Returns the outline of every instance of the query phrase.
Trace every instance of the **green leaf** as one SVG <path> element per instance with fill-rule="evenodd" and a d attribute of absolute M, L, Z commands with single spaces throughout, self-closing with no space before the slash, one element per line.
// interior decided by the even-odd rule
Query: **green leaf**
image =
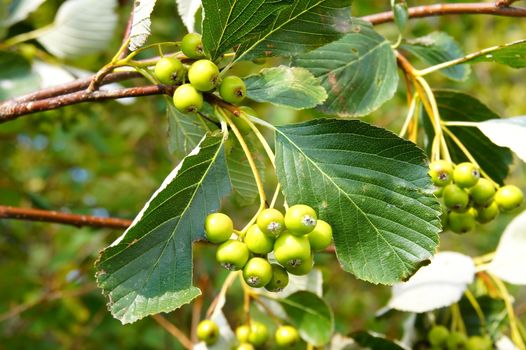
<path fill-rule="evenodd" d="M 468 335 L 475 335 L 480 334 L 483 329 L 489 333 L 493 337 L 498 338 L 501 334 L 501 327 L 504 326 L 504 322 L 507 318 L 507 314 L 505 306 L 505 302 L 501 299 L 495 299 L 485 295 L 475 298 L 484 316 L 484 322 L 481 322 L 480 316 L 474 308 L 472 303 L 467 298 L 463 298 L 459 303 L 460 311 L 463 320 L 465 324 Z"/>
<path fill-rule="evenodd" d="M 278 127 L 276 137 L 276 157 L 277 175 L 288 203 L 293 204 L 303 203 L 314 207 L 321 218 L 332 224 L 337 257 L 344 270 L 351 272 L 361 279 L 375 283 L 392 284 L 410 276 L 432 256 L 438 244 L 438 233 L 440 229 L 440 206 L 433 195 L 424 153 L 412 143 L 398 137 L 387 130 L 354 120 L 321 119 L 299 124 Z"/>
<path fill-rule="evenodd" d="M 526 138 L 524 137 L 526 134 L 526 116 L 518 117 L 502 119 L 491 119 L 477 124 L 478 129 L 485 134 L 491 141 L 500 146 L 510 148 L 522 161 L 526 162 Z"/>
<path fill-rule="evenodd" d="M 334 318 L 331 310 L 325 301 L 315 294 L 307 291 L 299 291 L 283 299 L 278 300 L 287 314 L 291 322 L 299 331 L 301 337 L 307 342 L 316 346 L 322 346 L 330 341 L 334 328 Z"/>
<path fill-rule="evenodd" d="M 103 251 L 97 263 L 97 283 L 108 298 L 108 306 L 112 314 L 124 324 L 133 322 L 146 316 L 162 312 L 169 312 L 191 301 L 201 293 L 199 289 L 192 285 L 192 242 L 204 237 L 203 227 L 206 216 L 219 208 L 221 198 L 230 192 L 230 183 L 227 173 L 222 134 L 208 134 L 199 145 L 168 176 L 123 235 Z"/>
<path fill-rule="evenodd" d="M 373 350 L 405 350 L 405 348 L 390 340 L 386 339 L 384 335 L 379 334 L 371 332 L 363 331 L 351 333 L 351 336 L 359 345 L 367 348 Z"/>
<path fill-rule="evenodd" d="M 244 152 L 236 138 L 235 140 L 232 140 L 233 144 L 231 151 L 227 156 L 227 164 L 230 178 L 232 183 L 234 198 L 237 204 L 241 206 L 247 206 L 253 204 L 259 196 L 258 188 L 253 176 L 251 169 Z M 245 140 L 255 159 L 256 165 L 262 178 L 264 177 L 264 171 L 265 167 L 263 161 L 256 155 L 258 155 L 256 147 L 257 143 L 253 141 L 253 135 L 249 135 L 249 137 L 245 136 Z"/>
<path fill-rule="evenodd" d="M 508 173 L 508 169 L 513 160 L 512 152 L 507 148 L 497 146 L 479 130 L 473 127 L 469 127 L 449 126 L 448 128 L 464 145 L 473 156 L 485 172 L 495 181 L 502 185 Z M 456 121 L 479 122 L 491 119 L 496 119 L 500 117 L 479 101 L 473 97 L 463 93 L 447 90 L 438 90 L 434 91 L 441 118 L 445 121 Z M 468 159 L 450 137 L 446 136 L 446 140 L 453 161 L 457 163 L 468 161 Z M 424 121 L 429 140 L 433 139 L 434 133 L 429 123 L 429 119 L 425 114 Z"/>
<path fill-rule="evenodd" d="M 191 113 L 182 113 L 176 109 L 170 98 L 166 98 L 168 122 L 168 145 L 169 151 L 178 157 L 182 158 L 198 145 L 206 131 L 211 131 L 211 126 L 205 122 L 201 116 Z"/>
<path fill-rule="evenodd" d="M 0 70 L 0 101 L 22 95 L 37 89 L 40 85 L 39 75 L 32 71 L 30 62 L 29 62 L 22 56 L 14 52 L 8 51 L 0 51 L 0 67 L 7 67 L 9 68 Z"/>
<path fill-rule="evenodd" d="M 296 0 L 293 6 L 289 6 L 279 13 L 272 23 L 254 32 L 241 46 L 237 51 L 236 60 L 260 57 L 279 56 L 294 56 L 317 48 L 340 38 L 351 29 L 352 24 L 351 11 L 351 0 Z"/>
<path fill-rule="evenodd" d="M 277 15 L 278 11 L 291 4 L 293 0 L 203 0 L 202 3 L 204 13 L 203 28 L 203 44 L 206 52 L 214 60 L 222 54 L 235 46 L 240 44 L 249 37 L 253 36 L 257 32 L 273 23 Z"/>
<path fill-rule="evenodd" d="M 261 70 L 258 74 L 247 77 L 245 81 L 247 88 L 247 96 L 251 99 L 260 102 L 269 102 L 276 105 L 298 109 L 312 108 L 321 103 L 327 98 L 327 93 L 318 80 L 307 70 L 303 68 L 299 68 L 280 66 L 279 67 L 269 68 Z"/>
<path fill-rule="evenodd" d="M 488 62 L 494 62 L 507 65 L 514 68 L 522 68 L 526 67 L 526 39 L 513 42 L 487 49 L 469 56 L 473 57 L 468 61 L 469 63 Z"/>
<path fill-rule="evenodd" d="M 46 49 L 54 55 L 61 58 L 67 58 L 80 56 L 94 53 L 106 49 L 112 38 L 118 21 L 116 12 L 117 0 L 107 0 L 103 1 L 97 0 L 68 0 L 61 5 L 55 17 L 54 22 L 48 30 L 37 39 Z"/>
<path fill-rule="evenodd" d="M 438 64 L 462 57 L 465 55 L 459 46 L 452 37 L 442 32 L 435 32 L 428 35 L 414 39 L 409 40 L 404 44 L 400 48 L 414 55 L 430 65 L 434 65 Z M 451 79 L 459 81 L 465 80 L 469 76 L 470 70 L 469 65 L 464 64 L 462 65 L 456 65 L 439 71 Z"/>
<path fill-rule="evenodd" d="M 133 10 L 133 19 L 129 36 L 130 40 L 129 47 L 130 51 L 133 51 L 143 46 L 151 33 L 150 26 L 151 28 L 151 21 L 150 17 L 156 4 L 156 0 L 142 0 L 138 1 L 135 1 L 135 6 Z"/>
<path fill-rule="evenodd" d="M 370 23 L 355 18 L 351 32 L 339 40 L 300 56 L 294 60 L 294 65 L 306 68 L 312 72 L 320 81 L 328 93 L 327 101 L 319 108 L 325 112 L 348 116 L 360 116 L 365 115 L 375 110 L 394 95 L 398 82 L 398 77 L 396 59 L 389 42 L 375 31 Z"/>

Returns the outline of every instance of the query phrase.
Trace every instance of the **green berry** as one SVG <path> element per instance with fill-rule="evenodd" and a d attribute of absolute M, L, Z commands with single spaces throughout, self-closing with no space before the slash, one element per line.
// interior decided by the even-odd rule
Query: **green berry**
<path fill-rule="evenodd" d="M 176 108 L 181 112 L 186 113 L 191 112 L 195 112 L 199 111 L 202 107 L 204 102 L 202 94 L 198 91 L 190 84 L 183 84 L 176 89 L 173 96 L 173 101 Z"/>
<path fill-rule="evenodd" d="M 246 283 L 250 286 L 256 288 L 264 287 L 265 285 L 269 283 L 272 277 L 272 268 L 268 260 L 258 257 L 254 257 L 249 260 L 246 264 L 243 269 L 243 276 Z"/>
<path fill-rule="evenodd" d="M 484 224 L 489 222 L 493 220 L 498 216 L 499 212 L 499 208 L 496 202 L 494 200 L 493 202 L 485 207 L 482 207 L 476 208 L 476 213 L 475 217 L 477 222 Z"/>
<path fill-rule="evenodd" d="M 468 193 L 461 188 L 455 184 L 451 184 L 444 187 L 443 198 L 444 203 L 450 210 L 461 212 L 466 210 L 468 206 L 469 202 L 469 197 Z"/>
<path fill-rule="evenodd" d="M 219 329 L 218 325 L 214 322 L 210 320 L 203 320 L 198 324 L 197 331 L 197 336 L 199 340 L 205 342 L 208 346 L 216 343 L 219 337 Z"/>
<path fill-rule="evenodd" d="M 257 347 L 261 346 L 267 341 L 269 336 L 267 326 L 264 324 L 260 322 L 256 321 L 251 321 L 250 327 L 249 342 L 253 345 Z"/>
<path fill-rule="evenodd" d="M 245 243 L 241 242 L 237 240 L 228 240 L 219 246 L 216 252 L 216 259 L 222 266 L 228 270 L 232 271 L 239 270 L 243 268 L 247 262 L 249 257 L 249 251 Z"/>
<path fill-rule="evenodd" d="M 219 70 L 217 66 L 210 60 L 203 59 L 195 62 L 190 66 L 188 73 L 188 78 L 192 86 L 196 88 L 197 90 L 206 92 L 214 89 L 219 79 Z"/>
<path fill-rule="evenodd" d="M 270 208 L 271 209 L 265 209 L 258 215 L 257 220 L 257 225 L 262 232 L 272 237 L 276 237 L 284 231 L 285 227 L 285 223 L 283 214 L 278 210 Z"/>
<path fill-rule="evenodd" d="M 441 220 L 442 230 L 445 231 L 448 225 L 449 211 L 447 207 L 442 203 L 441 204 L 441 211 L 442 209 Z"/>
<path fill-rule="evenodd" d="M 173 85 L 181 81 L 184 77 L 185 73 L 185 69 L 182 63 L 177 58 L 173 57 L 164 57 L 159 60 L 155 66 L 154 71 L 155 76 L 161 83 L 169 85 Z"/>
<path fill-rule="evenodd" d="M 493 345 L 491 340 L 489 337 L 477 336 L 473 336 L 469 337 L 465 345 L 465 350 L 491 350 L 493 349 Z"/>
<path fill-rule="evenodd" d="M 322 220 L 318 220 L 314 230 L 307 234 L 308 239 L 312 250 L 317 251 L 322 250 L 326 248 L 331 244 L 332 240 L 332 229 L 330 225 L 326 222 Z"/>
<path fill-rule="evenodd" d="M 254 346 L 252 344 L 248 343 L 241 343 L 234 349 L 239 350 L 255 350 Z"/>
<path fill-rule="evenodd" d="M 307 236 L 297 236 L 293 235 L 288 232 L 283 232 L 277 239 L 274 244 L 274 254 L 277 261 L 287 269 L 290 267 L 297 267 L 301 265 L 311 257 L 311 251 L 310 244 Z"/>
<path fill-rule="evenodd" d="M 449 335 L 449 330 L 445 327 L 441 325 L 437 325 L 439 326 L 434 326 L 428 333 L 427 337 L 431 345 L 439 347 L 445 345 L 448 337 Z"/>
<path fill-rule="evenodd" d="M 236 76 L 228 76 L 223 79 L 219 88 L 219 92 L 222 99 L 225 101 L 236 105 L 242 102 L 246 95 L 246 86 L 243 80 Z"/>
<path fill-rule="evenodd" d="M 313 208 L 302 204 L 297 204 L 299 205 L 294 205 L 287 210 L 285 214 L 285 224 L 290 233 L 297 235 L 304 235 L 312 231 L 316 225 L 317 219 L 316 213 Z"/>
<path fill-rule="evenodd" d="M 467 340 L 466 336 L 462 333 L 458 332 L 451 332 L 446 341 L 447 349 L 450 350 L 460 350 L 465 348 L 465 345 Z"/>
<path fill-rule="evenodd" d="M 446 187 L 437 187 L 435 186 L 433 193 L 435 196 L 435 197 L 439 198 L 443 196 L 444 188 Z"/>
<path fill-rule="evenodd" d="M 181 51 L 189 58 L 196 59 L 204 57 L 204 53 L 203 49 L 202 38 L 200 34 L 196 33 L 189 33 L 184 36 L 181 43 Z"/>
<path fill-rule="evenodd" d="M 283 290 L 287 286 L 289 281 L 289 277 L 287 271 L 281 266 L 277 264 L 271 264 L 272 270 L 272 277 L 269 283 L 265 287 L 268 291 L 273 292 L 279 292 Z"/>
<path fill-rule="evenodd" d="M 274 242 L 274 238 L 267 235 L 263 233 L 257 225 L 252 225 L 248 230 L 244 238 L 244 241 L 250 251 L 257 254 L 265 254 L 270 253 L 273 249 Z"/>
<path fill-rule="evenodd" d="M 251 328 L 247 325 L 244 325 L 237 327 L 235 332 L 237 340 L 241 343 L 245 343 L 249 341 L 250 329 Z"/>
<path fill-rule="evenodd" d="M 469 193 L 474 203 L 478 205 L 482 205 L 486 204 L 490 202 L 494 196 L 496 192 L 495 185 L 489 180 L 482 178 L 480 178 L 476 185 L 472 187 L 469 191 Z"/>
<path fill-rule="evenodd" d="M 442 187 L 450 183 L 452 179 L 453 175 L 453 166 L 451 163 L 444 160 L 438 160 L 429 164 L 429 174 L 433 183 L 437 186 Z"/>
<path fill-rule="evenodd" d="M 473 164 L 468 162 L 464 162 L 457 165 L 454 170 L 453 175 L 453 179 L 456 185 L 460 187 L 471 187 L 477 184 L 480 178 L 480 172 L 478 168 Z"/>
<path fill-rule="evenodd" d="M 524 197 L 522 191 L 518 187 L 511 185 L 507 185 L 498 189 L 495 195 L 494 199 L 497 204 L 502 211 L 510 211 L 518 207 L 522 204 Z"/>
<path fill-rule="evenodd" d="M 291 347 L 295 345 L 299 341 L 300 337 L 298 332 L 296 328 L 288 325 L 278 327 L 275 333 L 275 338 L 276 344 L 280 347 Z"/>
<path fill-rule="evenodd" d="M 475 225 L 475 217 L 471 211 L 468 211 L 464 213 L 451 212 L 449 215 L 448 226 L 450 230 L 454 232 L 459 234 L 466 233 L 474 229 Z"/>
<path fill-rule="evenodd" d="M 303 276 L 304 275 L 308 274 L 312 269 L 314 265 L 314 263 L 312 253 L 308 258 L 304 260 L 302 264 L 297 266 L 290 266 L 286 267 L 287 272 L 293 275 Z"/>
<path fill-rule="evenodd" d="M 223 242 L 229 239 L 233 232 L 234 228 L 233 223 L 230 217 L 222 213 L 213 213 L 208 215 L 205 221 L 205 230 L 206 238 L 212 243 L 218 244 Z"/>

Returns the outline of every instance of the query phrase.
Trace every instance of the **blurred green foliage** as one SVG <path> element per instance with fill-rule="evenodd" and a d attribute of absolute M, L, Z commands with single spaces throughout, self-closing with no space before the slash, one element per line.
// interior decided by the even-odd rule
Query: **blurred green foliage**
<path fill-rule="evenodd" d="M 94 215 L 133 218 L 178 160 L 168 152 L 167 127 L 164 102 L 161 97 L 146 97 L 138 103 L 124 105 L 116 102 L 88 103 L 31 115 L 0 125 L 0 204 L 58 210 Z M 95 288 L 93 264 L 100 250 L 121 234 L 119 230 L 83 228 L 0 219 L 0 349 L 181 349 L 180 345 L 151 318 L 124 327 L 108 313 L 101 292 Z M 372 329 L 400 339 L 404 314 L 398 313 L 376 320 L 374 314 L 389 299 L 389 288 L 364 283 L 341 271 L 334 256 L 322 255 L 317 263 L 323 272 L 326 297 L 335 308 L 337 331 L 343 333 L 363 329 Z M 430 80 L 432 87 L 457 89 L 475 96 L 504 117 L 524 114 L 526 71 L 486 63 L 475 65 L 471 77 L 465 82 L 452 82 L 435 73 Z M 520 19 L 485 16 L 448 16 L 409 21 L 408 38 L 424 35 L 436 30 L 444 31 L 455 38 L 466 53 L 502 43 L 524 38 L 526 23 Z M 501 232 L 513 216 L 503 214 L 500 219 L 477 232 L 462 236 L 446 233 L 442 235 L 441 249 L 476 255 L 494 250 Z M 201 316 L 220 286 L 224 273 L 213 260 L 213 247 L 198 247 L 194 258 L 197 284 L 203 287 L 204 299 Z M 177 16 L 174 0 L 159 0 L 154 12 L 151 42 L 180 39 L 185 30 Z M 396 131 L 400 127 L 407 108 L 402 85 L 397 96 L 365 120 Z M 103 54 L 84 57 L 63 63 L 94 72 L 108 61 L 119 45 L 131 4 L 124 1 L 120 11 L 120 24 L 111 47 Z M 50 23 L 61 1 L 49 0 L 25 21 L 14 26 L 7 32 L 9 37 Z M 273 123 L 282 124 L 320 116 L 314 111 L 297 112 L 260 105 L 254 105 L 263 117 Z M 371 0 L 355 0 L 354 15 L 361 16 L 389 9 L 389 1 Z M 235 288 L 227 305 L 227 314 L 233 326 L 241 322 L 242 293 Z M 186 306 L 167 317 L 184 331 L 189 332 L 193 306 Z M 225 208 L 240 227 L 256 208 L 239 208 L 228 202 Z M 525 187 L 524 166 L 516 161 L 509 182 Z M 396 41 L 397 29 L 392 23 L 378 26 L 379 31 L 392 41 Z M 262 67 L 251 63 L 245 63 L 233 68 L 237 74 L 246 75 Z M 526 291 L 518 291 L 517 302 L 521 318 L 526 320 Z M 435 1 L 409 1 L 409 5 L 421 5 Z M 269 171 L 269 192 L 276 181 Z M 0 66 L 0 72 L 10 68 Z"/>

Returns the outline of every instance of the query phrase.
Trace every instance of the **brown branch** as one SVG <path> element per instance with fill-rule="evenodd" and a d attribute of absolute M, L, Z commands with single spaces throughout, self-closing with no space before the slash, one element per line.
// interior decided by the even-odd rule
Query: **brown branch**
<path fill-rule="evenodd" d="M 173 94 L 174 86 L 158 85 L 148 85 L 150 86 L 135 87 L 106 91 L 102 90 L 98 91 L 89 91 L 85 90 L 34 101 L 28 101 L 18 102 L 15 100 L 8 101 L 0 105 L 0 123 L 6 122 L 27 114 L 55 109 L 66 106 L 91 101 L 101 101 L 111 99 L 117 99 L 129 97 L 144 96 L 164 94 Z"/>
<path fill-rule="evenodd" d="M 436 16 L 460 14 L 482 14 L 498 16 L 519 17 L 526 17 L 526 8 L 508 7 L 511 2 L 509 1 L 503 1 L 495 3 L 461 3 L 443 4 L 427 5 L 411 7 L 408 10 L 410 18 L 418 18 Z M 394 20 L 392 11 L 386 11 L 386 12 L 365 16 L 361 18 L 375 25 L 391 22 Z"/>
<path fill-rule="evenodd" d="M 172 323 L 170 322 L 160 314 L 156 314 L 151 316 L 157 323 L 169 333 L 177 339 L 185 349 L 193 349 L 193 344 L 183 332 Z"/>
<path fill-rule="evenodd" d="M 98 217 L 83 215 L 64 213 L 60 212 L 35 209 L 10 207 L 8 206 L 0 206 L 0 219 L 15 219 L 29 221 L 50 222 L 76 226 L 78 227 L 85 226 L 113 228 L 126 228 L 131 225 L 131 221 L 126 219 Z"/>

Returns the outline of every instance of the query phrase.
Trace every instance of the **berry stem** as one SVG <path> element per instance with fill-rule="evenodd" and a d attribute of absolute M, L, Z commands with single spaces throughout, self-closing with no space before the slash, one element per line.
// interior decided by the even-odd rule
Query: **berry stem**
<path fill-rule="evenodd" d="M 240 118 L 247 122 L 247 123 L 258 139 L 263 147 L 273 167 L 275 168 L 275 155 L 273 151 L 265 138 L 251 120 L 248 116 L 248 114 L 244 116 L 244 113 L 241 113 L 239 117 Z"/>
<path fill-rule="evenodd" d="M 280 327 L 283 323 L 279 317 L 275 315 L 269 306 L 259 298 L 260 294 L 256 293 L 252 293 L 252 297 L 254 301 L 260 305 L 265 311 L 270 318 Z"/>
<path fill-rule="evenodd" d="M 478 127 L 478 124 L 480 123 L 474 122 L 468 122 L 458 121 L 444 122 L 443 120 L 442 125 L 449 126 L 455 126 L 474 127 Z"/>
<path fill-rule="evenodd" d="M 466 329 L 465 324 L 462 318 L 462 317 L 458 303 L 455 303 L 451 305 L 450 310 L 451 308 L 452 319 L 451 330 L 454 331 L 458 330 L 460 332 L 466 334 Z"/>
<path fill-rule="evenodd" d="M 412 98 L 406 118 L 399 134 L 399 137 L 403 137 L 408 131 L 409 126 L 411 122 L 415 116 L 416 106 L 418 102 L 419 98 L 418 99 L 418 94 L 414 94 L 413 98 Z"/>
<path fill-rule="evenodd" d="M 465 290 L 464 294 L 466 298 L 470 303 L 475 311 L 480 322 L 481 327 L 480 327 L 483 334 L 487 333 L 486 328 L 486 319 L 480 305 L 473 294 L 469 289 Z"/>
<path fill-rule="evenodd" d="M 269 208 L 274 208 L 275 205 L 280 192 L 281 188 L 280 184 L 278 183 L 275 189 L 271 202 L 269 206 Z"/>
<path fill-rule="evenodd" d="M 224 299 L 228 290 L 236 279 L 237 275 L 241 275 L 240 271 L 233 271 L 228 274 L 224 281 L 220 291 L 216 296 L 209 307 L 206 313 L 206 317 L 210 319 L 211 316 L 215 311 L 218 306 L 218 305 L 223 304 L 222 299 Z"/>

